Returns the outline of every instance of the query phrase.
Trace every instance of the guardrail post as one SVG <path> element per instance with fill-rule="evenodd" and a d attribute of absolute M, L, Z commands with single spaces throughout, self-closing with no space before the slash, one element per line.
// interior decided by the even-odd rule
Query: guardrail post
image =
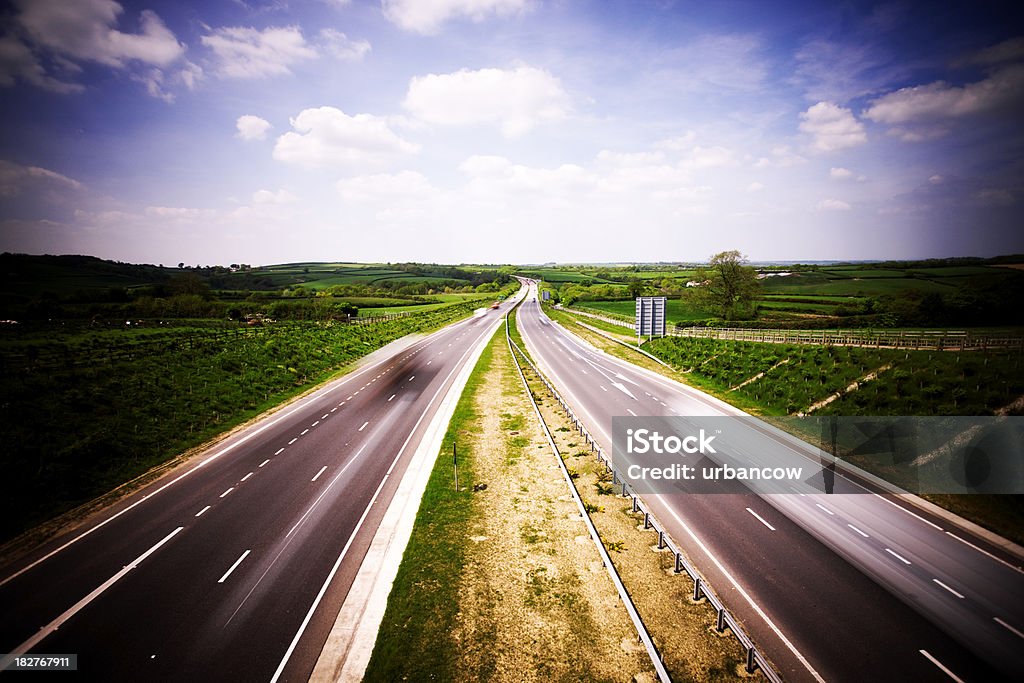
<path fill-rule="evenodd" d="M 622 496 L 625 497 L 628 495 L 627 490 L 627 486 L 626 482 L 622 482 Z"/>
<path fill-rule="evenodd" d="M 664 531 L 659 531 L 659 539 L 658 548 L 659 550 L 664 549 L 665 545 L 664 535 Z"/>
<path fill-rule="evenodd" d="M 650 514 L 649 512 L 645 512 L 644 517 L 644 528 L 645 530 L 649 528 L 650 528 Z"/>
<path fill-rule="evenodd" d="M 682 571 L 682 555 L 678 551 L 675 555 L 675 565 L 674 572 L 678 574 Z"/>
<path fill-rule="evenodd" d="M 638 497 L 634 496 L 632 498 L 632 511 L 633 513 L 637 513 L 639 509 L 638 504 Z"/>
<path fill-rule="evenodd" d="M 749 673 L 753 673 L 756 668 L 755 656 L 756 652 L 752 645 L 747 651 L 746 672 Z"/>
<path fill-rule="evenodd" d="M 694 580 L 694 586 L 693 599 L 695 602 L 701 600 L 701 580 L 698 576 Z"/>
<path fill-rule="evenodd" d="M 718 610 L 717 618 L 716 631 L 721 634 L 726 628 L 725 619 L 725 612 L 724 607 Z"/>

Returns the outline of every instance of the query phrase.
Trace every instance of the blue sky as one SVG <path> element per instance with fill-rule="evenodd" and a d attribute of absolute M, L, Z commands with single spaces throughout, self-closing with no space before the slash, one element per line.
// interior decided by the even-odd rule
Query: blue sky
<path fill-rule="evenodd" d="M 126 261 L 173 264 L 273 263 L 298 260 L 488 262 L 700 260 L 736 248 L 755 260 L 919 258 L 1024 252 L 1024 21 L 1014 3 L 730 2 L 571 2 L 567 0 L 224 0 L 217 2 L 78 0 L 15 0 L 0 11 L 0 250 L 33 253 L 82 253 Z"/>

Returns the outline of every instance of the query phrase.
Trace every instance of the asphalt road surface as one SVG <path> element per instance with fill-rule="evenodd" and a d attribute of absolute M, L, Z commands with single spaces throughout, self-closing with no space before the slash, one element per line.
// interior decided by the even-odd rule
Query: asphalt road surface
<path fill-rule="evenodd" d="M 0 653 L 78 654 L 78 671 L 96 681 L 307 681 L 376 528 L 427 425 L 474 348 L 485 342 L 511 302 L 421 339 L 375 355 L 373 362 L 225 440 L 181 469 L 140 490 L 80 528 L 62 536 L 0 572 Z"/>
<path fill-rule="evenodd" d="M 1024 650 L 1024 575 L 1017 559 L 965 531 L 887 494 L 831 495 L 811 493 L 761 496 L 741 490 L 731 493 L 653 493 L 642 496 L 673 538 L 679 542 L 785 679 L 797 681 L 984 681 L 1024 679 L 1018 658 Z M 611 453 L 613 416 L 744 415 L 740 411 L 705 394 L 594 350 L 543 314 L 534 287 L 517 314 L 518 328 L 531 354 L 607 452 Z M 756 435 L 763 447 L 782 448 L 817 464 L 817 451 L 766 428 Z M 837 489 L 862 485 L 837 474 Z"/>

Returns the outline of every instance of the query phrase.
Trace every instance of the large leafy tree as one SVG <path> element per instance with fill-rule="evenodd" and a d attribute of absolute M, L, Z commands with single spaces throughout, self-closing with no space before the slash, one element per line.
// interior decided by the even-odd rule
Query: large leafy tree
<path fill-rule="evenodd" d="M 698 269 L 697 276 L 702 285 L 696 288 L 692 296 L 697 304 L 727 320 L 731 320 L 752 315 L 753 311 L 753 303 L 759 287 L 756 270 L 748 265 L 746 257 L 737 250 L 722 251 L 713 256 L 706 267 Z"/>

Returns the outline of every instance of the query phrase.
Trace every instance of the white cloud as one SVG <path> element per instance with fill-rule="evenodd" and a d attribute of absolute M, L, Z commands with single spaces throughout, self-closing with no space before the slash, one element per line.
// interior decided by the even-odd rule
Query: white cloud
<path fill-rule="evenodd" d="M 695 146 L 680 160 L 680 165 L 686 168 L 705 168 L 734 166 L 738 164 L 733 151 L 727 148 L 720 146 L 707 147 Z"/>
<path fill-rule="evenodd" d="M 346 34 L 331 28 L 327 28 L 320 31 L 319 36 L 319 42 L 322 49 L 328 54 L 342 61 L 359 62 L 371 51 L 371 44 L 365 40 L 352 40 Z"/>
<path fill-rule="evenodd" d="M 973 199 L 978 203 L 984 206 L 990 206 L 1003 207 L 1015 204 L 1015 197 L 1009 190 L 1001 188 L 983 188 L 974 194 Z"/>
<path fill-rule="evenodd" d="M 435 193 L 436 189 L 430 183 L 425 176 L 417 172 L 405 170 L 395 174 L 380 174 L 363 176 L 340 180 L 336 186 L 339 193 L 344 200 L 354 202 L 372 202 L 404 200 L 423 198 Z"/>
<path fill-rule="evenodd" d="M 692 148 L 692 143 L 696 140 L 697 134 L 693 131 L 689 131 L 679 136 L 662 140 L 654 144 L 655 148 L 671 151 L 682 151 Z"/>
<path fill-rule="evenodd" d="M 242 115 L 237 119 L 236 124 L 237 133 L 236 136 L 244 140 L 264 140 L 268 131 L 272 128 L 272 124 L 264 119 L 253 115 Z"/>
<path fill-rule="evenodd" d="M 978 51 L 963 62 L 967 64 L 989 65 L 1009 62 L 1024 61 L 1024 37 L 1016 37 Z"/>
<path fill-rule="evenodd" d="M 75 190 L 83 189 L 82 183 L 69 177 L 45 168 L 34 166 L 26 166 L 0 159 L 0 197 L 8 198 L 17 196 L 35 187 L 51 188 L 61 188 Z"/>
<path fill-rule="evenodd" d="M 818 203 L 816 209 L 823 211 L 848 211 L 852 208 L 850 204 L 844 201 L 832 198 L 826 198 Z"/>
<path fill-rule="evenodd" d="M 218 215 L 216 210 L 184 207 L 148 206 L 144 209 L 146 216 L 173 221 L 193 222 L 197 220 L 214 218 Z M 102 222 L 108 221 L 115 222 L 121 221 L 133 217 L 120 211 L 112 211 L 99 213 L 96 217 Z"/>
<path fill-rule="evenodd" d="M 830 170 L 829 177 L 834 180 L 847 180 L 853 178 L 854 176 L 853 172 L 848 169 L 841 167 L 832 167 Z"/>
<path fill-rule="evenodd" d="M 599 163 L 605 164 L 616 167 L 629 167 L 648 166 L 654 164 L 661 164 L 664 160 L 664 154 L 658 151 L 652 152 L 622 153 L 603 150 L 598 153 L 596 158 Z"/>
<path fill-rule="evenodd" d="M 73 3 L 62 0 L 19 0 L 20 12 L 16 20 L 36 43 L 57 53 L 81 60 L 97 62 L 108 66 L 121 68 L 133 60 L 165 68 L 183 56 L 185 48 L 164 24 L 157 14 L 149 10 L 143 10 L 139 16 L 140 33 L 124 33 L 114 28 L 125 8 L 112 0 L 77 0 Z"/>
<path fill-rule="evenodd" d="M 746 190 L 751 193 L 760 191 L 764 189 L 764 185 L 760 182 L 754 181 L 747 186 Z"/>
<path fill-rule="evenodd" d="M 225 27 L 201 38 L 202 44 L 210 48 L 214 53 L 217 75 L 228 78 L 254 78 L 290 74 L 291 66 L 302 61 L 318 58 L 318 52 L 307 43 L 298 26 L 284 27 L 271 27 L 261 31 L 251 27 Z"/>
<path fill-rule="evenodd" d="M 135 70 L 129 77 L 143 84 L 150 95 L 170 101 L 174 98 L 163 87 L 165 77 L 164 70 L 183 58 L 186 49 L 153 10 L 144 10 L 138 14 L 139 33 L 126 33 L 117 29 L 119 18 L 125 12 L 123 6 L 112 0 L 78 0 L 74 2 L 59 0 L 17 0 L 18 12 L 13 20 L 25 42 L 11 34 L 0 38 L 0 85 L 12 85 L 17 79 L 57 93 L 78 93 L 85 88 L 73 80 L 83 70 L 78 62 L 91 62 L 122 70 Z"/>
<path fill-rule="evenodd" d="M 518 204 L 521 199 L 528 197 L 530 201 L 543 197 L 549 202 L 559 206 L 571 206 L 597 186 L 598 176 L 575 164 L 565 164 L 552 168 L 532 167 L 513 163 L 503 157 L 489 156 L 473 156 L 464 161 L 458 168 L 471 178 L 465 189 L 470 196 L 480 199 L 495 201 L 506 206 Z"/>
<path fill-rule="evenodd" d="M 432 74 L 412 78 L 403 105 L 412 115 L 426 122 L 443 125 L 498 124 L 505 137 L 515 137 L 540 124 L 565 119 L 570 110 L 569 98 L 557 78 L 544 70 L 526 66 L 520 66 L 510 70 L 487 68 L 475 71 L 465 69 L 449 74 Z"/>
<path fill-rule="evenodd" d="M 786 145 L 778 145 L 772 148 L 770 157 L 760 157 L 756 163 L 754 164 L 755 168 L 762 168 L 777 167 L 784 168 L 793 166 L 807 162 L 806 158 L 794 152 Z"/>
<path fill-rule="evenodd" d="M 298 201 L 298 197 L 286 189 L 281 189 L 276 192 L 264 189 L 256 191 L 252 196 L 252 200 L 254 204 L 289 204 Z"/>
<path fill-rule="evenodd" d="M 481 22 L 490 15 L 507 16 L 523 13 L 532 6 L 531 0 L 382 0 L 382 8 L 385 16 L 392 22 L 405 30 L 425 34 L 436 33 L 444 22 L 456 18 L 467 18 L 475 22 Z"/>
<path fill-rule="evenodd" d="M 668 51 L 660 60 L 664 65 L 655 72 L 657 78 L 674 89 L 687 92 L 712 92 L 720 95 L 723 91 L 757 91 L 763 86 L 768 74 L 768 58 L 763 54 L 761 40 L 755 35 L 706 33 L 686 40 L 682 47 Z"/>
<path fill-rule="evenodd" d="M 830 152 L 853 147 L 863 144 L 868 140 L 863 126 L 854 116 L 851 111 L 830 102 L 819 102 L 800 114 L 799 130 L 813 137 L 813 150 L 820 152 Z"/>
<path fill-rule="evenodd" d="M 17 80 L 23 81 L 52 92 L 63 93 L 76 93 L 84 91 L 84 87 L 79 84 L 60 80 L 49 75 L 28 46 L 12 36 L 2 36 L 0 40 L 0 86 L 5 87 L 14 85 Z"/>
<path fill-rule="evenodd" d="M 874 99 L 863 116 L 877 123 L 895 126 L 890 132 L 908 143 L 934 139 L 948 133 L 950 123 L 955 120 L 1004 110 L 1019 113 L 1024 103 L 1024 65 L 1017 64 L 1001 68 L 982 81 L 955 87 L 943 81 L 901 89 Z"/>
<path fill-rule="evenodd" d="M 348 115 L 336 108 L 325 107 L 304 110 L 290 120 L 294 130 L 281 135 L 274 146 L 273 157 L 280 161 L 311 167 L 330 165 L 365 165 L 380 166 L 399 156 L 414 154 L 420 150 L 419 146 L 401 138 L 390 129 L 384 119 L 368 114 Z"/>

